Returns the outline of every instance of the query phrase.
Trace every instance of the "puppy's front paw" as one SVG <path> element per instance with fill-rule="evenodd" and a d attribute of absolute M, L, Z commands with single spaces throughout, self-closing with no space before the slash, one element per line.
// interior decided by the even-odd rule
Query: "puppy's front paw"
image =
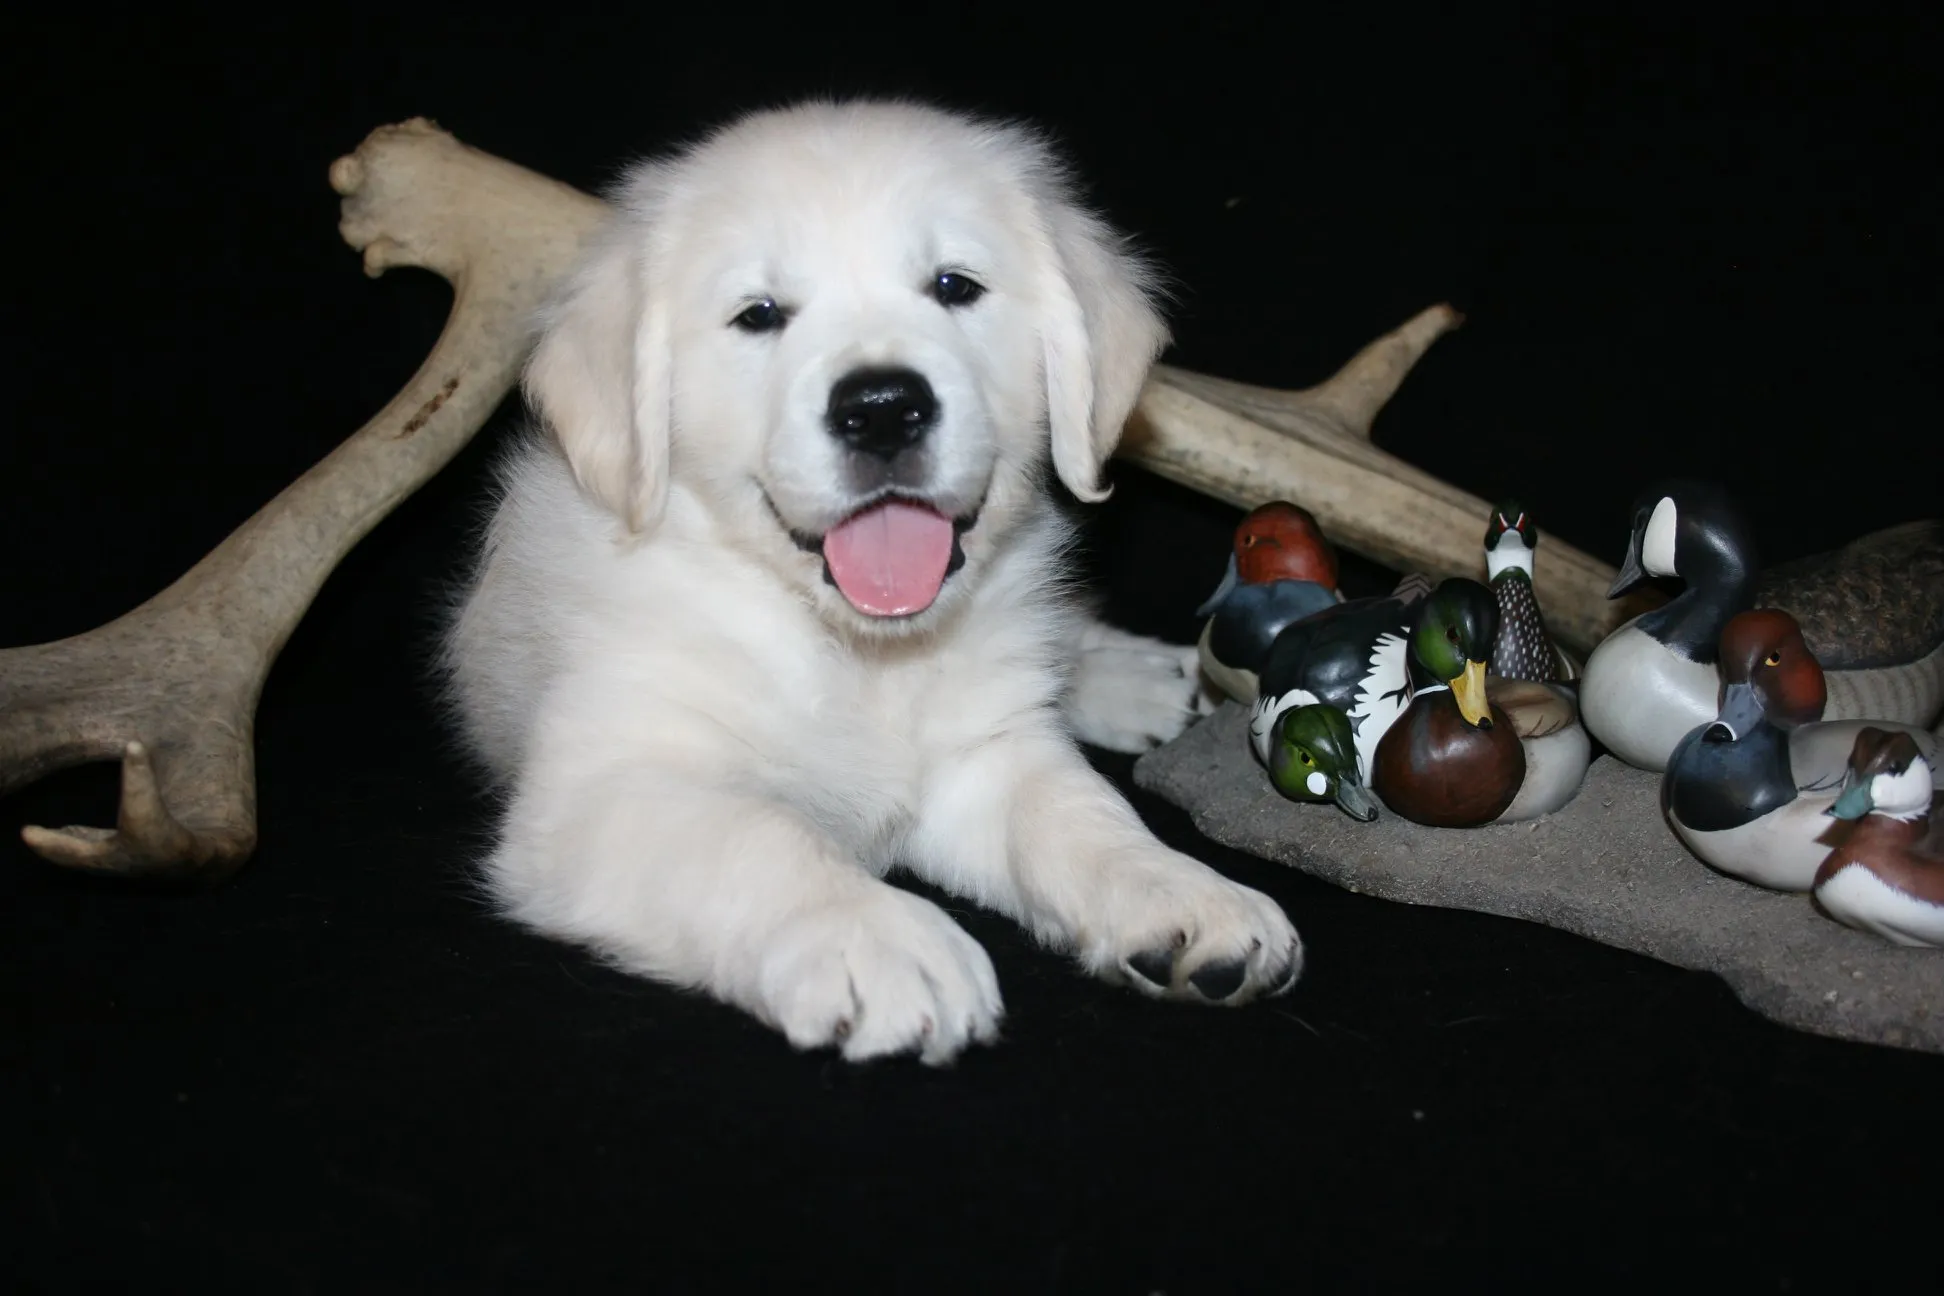
<path fill-rule="evenodd" d="M 759 987 L 761 1014 L 801 1050 L 835 1046 L 851 1061 L 914 1051 L 931 1066 L 949 1062 L 972 1043 L 995 1041 L 1004 1008 L 988 954 L 940 909 L 918 897 L 885 885 L 792 918 L 765 951 Z"/>
<path fill-rule="evenodd" d="M 1097 973 L 1153 996 L 1230 1004 L 1281 994 L 1295 984 L 1303 967 L 1303 948 L 1299 937 L 1277 903 L 1261 893 L 1234 883 L 1188 857 L 1167 851 L 1134 870 L 1114 903 L 1113 923 L 1099 932 L 1083 956 Z"/>
<path fill-rule="evenodd" d="M 1197 650 L 1127 633 L 1102 625 L 1092 625 L 1080 638 L 1065 710 L 1076 737 L 1086 743 L 1116 751 L 1141 752 L 1174 738 L 1198 715 L 1212 710 L 1213 700 L 1201 681 Z"/>

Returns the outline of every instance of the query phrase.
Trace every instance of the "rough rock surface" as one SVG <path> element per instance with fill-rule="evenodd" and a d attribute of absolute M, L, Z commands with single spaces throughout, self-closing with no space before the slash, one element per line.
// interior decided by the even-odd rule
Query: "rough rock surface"
<path fill-rule="evenodd" d="M 1689 855 L 1665 824 L 1658 806 L 1658 778 L 1602 755 L 1590 769 L 1580 794 L 1560 812 L 1538 821 L 1468 830 L 1428 829 L 1387 813 L 1371 824 L 1358 824 L 1333 807 L 1293 803 L 1277 795 L 1246 749 L 1246 713 L 1230 703 L 1174 741 L 1140 759 L 1135 781 L 1189 811 L 1202 833 L 1223 844 L 1287 864 L 1352 890 L 1392 900 L 1472 910 L 1535 921 L 1687 968 L 1714 971 L 1752 1008 L 1777 1022 L 1820 1034 L 1944 1053 L 1944 950 L 1903 949 L 1830 920 L 1806 896 L 1773 893 L 1716 872 Z"/>

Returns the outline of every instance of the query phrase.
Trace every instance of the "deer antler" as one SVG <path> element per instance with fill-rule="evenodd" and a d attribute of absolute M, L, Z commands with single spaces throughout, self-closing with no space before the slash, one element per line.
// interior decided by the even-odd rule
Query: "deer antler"
<path fill-rule="evenodd" d="M 1418 360 L 1439 337 L 1461 325 L 1464 317 L 1447 305 L 1436 305 L 1365 347 L 1328 381 L 1308 390 L 1281 391 L 1237 383 L 1167 366 L 1157 366 L 1120 444 L 1120 456 L 1189 487 L 1246 508 L 1281 497 L 1309 508 L 1326 534 L 1346 547 L 1390 566 L 1434 576 L 1484 576 L 1482 541 L 1491 504 L 1378 449 L 1369 440 L 1372 421 Z M 1660 598 L 1652 591 L 1614 603 L 1605 597 L 1617 570 L 1550 535 L 1536 565 L 1535 587 L 1550 633 L 1571 647 L 1587 652 L 1616 627 Z"/>
<path fill-rule="evenodd" d="M 253 715 L 269 667 L 334 566 L 374 525 L 448 461 L 480 427 L 516 381 L 532 313 L 606 212 L 595 198 L 462 144 L 428 121 L 379 128 L 330 170 L 331 183 L 344 198 L 340 229 L 373 277 L 394 266 L 422 266 L 451 281 L 455 301 L 441 337 L 420 370 L 375 418 L 237 529 L 196 567 L 146 603 L 95 631 L 56 642 L 0 652 L 0 793 L 75 763 L 121 758 L 122 792 L 117 828 L 24 828 L 26 844 L 53 862 L 104 872 L 215 880 L 240 866 L 256 845 Z"/>

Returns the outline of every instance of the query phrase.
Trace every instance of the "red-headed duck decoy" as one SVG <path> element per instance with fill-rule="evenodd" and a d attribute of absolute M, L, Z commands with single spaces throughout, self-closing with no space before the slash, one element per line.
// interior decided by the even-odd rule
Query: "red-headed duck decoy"
<path fill-rule="evenodd" d="M 1247 705 L 1257 699 L 1261 665 L 1278 633 L 1291 623 L 1340 603 L 1337 554 L 1309 511 L 1286 501 L 1273 501 L 1249 511 L 1235 531 L 1225 577 L 1196 615 L 1208 618 L 1197 648 L 1204 672 L 1228 696 Z"/>
<path fill-rule="evenodd" d="M 1885 721 L 1823 721 L 1826 697 L 1824 675 L 1793 617 L 1776 609 L 1758 609 L 1733 616 L 1722 631 L 1718 646 L 1721 681 L 1717 718 L 1696 727 L 1677 744 L 1662 779 L 1661 804 L 1673 830 L 1697 857 L 1723 871 L 1778 890 L 1807 891 L 1835 842 L 1835 822 L 1825 813 L 1837 799 L 1858 734 L 1866 727 L 1910 734 L 1934 771 L 1938 740 L 1926 731 Z"/>

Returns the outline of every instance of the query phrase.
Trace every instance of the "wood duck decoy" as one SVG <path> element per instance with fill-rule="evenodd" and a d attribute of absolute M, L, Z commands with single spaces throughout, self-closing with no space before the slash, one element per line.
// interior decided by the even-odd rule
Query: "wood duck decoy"
<path fill-rule="evenodd" d="M 1377 818 L 1377 807 L 1360 772 L 1350 720 L 1342 710 L 1323 702 L 1294 708 L 1283 713 L 1277 722 L 1267 762 L 1272 783 L 1283 795 L 1293 800 L 1317 803 L 1333 803 L 1353 818 L 1367 823 Z"/>
<path fill-rule="evenodd" d="M 1559 808 L 1579 789 L 1591 749 L 1568 694 L 1541 682 L 1490 680 L 1485 667 L 1498 631 L 1498 604 L 1491 591 L 1477 582 L 1455 577 L 1442 582 L 1418 610 L 1409 640 L 1413 690 L 1408 708 L 1382 735 L 1373 758 L 1371 784 L 1382 802 L 1403 817 L 1436 827 L 1471 827 L 1532 817 Z"/>
<path fill-rule="evenodd" d="M 1488 665 L 1491 675 L 1504 679 L 1567 683 L 1577 677 L 1577 668 L 1570 657 L 1561 650 L 1548 633 L 1533 584 L 1535 555 L 1539 534 L 1528 513 L 1517 501 L 1503 501 L 1489 518 L 1484 544 L 1488 583 L 1499 604 L 1499 627 Z"/>
<path fill-rule="evenodd" d="M 1733 615 L 1759 605 L 1791 612 L 1826 675 L 1830 720 L 1881 718 L 1914 725 L 1930 725 L 1944 706 L 1944 521 L 1920 521 L 1876 532 L 1846 546 L 1758 574 L 1752 533 L 1728 493 L 1708 483 L 1677 481 L 1653 488 L 1636 500 L 1626 558 L 1608 597 L 1617 597 L 1646 577 L 1679 577 L 1687 588 L 1669 603 L 1631 620 L 1610 634 L 1588 658 L 1578 692 L 1587 727 L 1620 759 L 1643 769 L 1664 770 L 1676 742 L 1714 717 L 1720 679 L 1715 656 L 1722 629 Z"/>
<path fill-rule="evenodd" d="M 1309 512 L 1287 501 L 1273 501 L 1248 512 L 1235 531 L 1225 576 L 1215 592 L 1197 611 L 1197 616 L 1208 618 L 1197 648 L 1204 673 L 1228 696 L 1247 705 L 1257 699 L 1260 667 L 1278 633 L 1290 623 L 1340 603 L 1337 553 Z"/>
<path fill-rule="evenodd" d="M 1933 817 L 1935 795 L 1933 770 L 1910 735 L 1866 726 L 1857 736 L 1841 792 L 1827 814 L 1852 825 L 1816 872 L 1813 888 L 1817 903 L 1836 920 L 1906 946 L 1944 946 L 1944 821 Z"/>
<path fill-rule="evenodd" d="M 1718 869 L 1774 889 L 1807 891 L 1836 841 L 1835 822 L 1825 813 L 1837 800 L 1858 735 L 1866 728 L 1909 734 L 1934 772 L 1938 739 L 1927 731 L 1886 721 L 1823 721 L 1826 692 L 1823 673 L 1792 616 L 1777 609 L 1758 609 L 1732 617 L 1717 644 L 1722 680 L 1717 718 L 1695 728 L 1677 744 L 1662 779 L 1661 806 L 1676 834 L 1698 858 Z"/>

